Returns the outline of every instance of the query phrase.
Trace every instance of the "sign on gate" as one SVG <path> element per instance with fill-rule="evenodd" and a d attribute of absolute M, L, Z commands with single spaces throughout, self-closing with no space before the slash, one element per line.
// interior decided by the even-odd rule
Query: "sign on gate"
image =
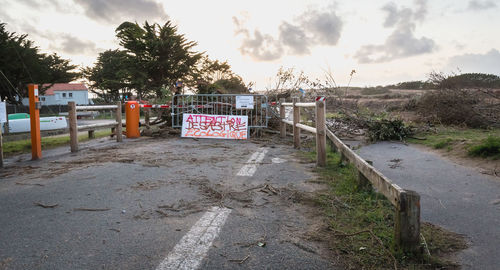
<path fill-rule="evenodd" d="M 248 116 L 230 115 L 217 115 L 195 114 L 183 114 L 183 120 L 181 137 L 204 138 L 227 139 L 248 139 L 247 129 L 248 131 Z"/>
<path fill-rule="evenodd" d="M 6 108 L 6 102 L 1 102 L 0 100 L 0 123 L 7 122 L 7 117 L 8 119 Z"/>
<path fill-rule="evenodd" d="M 254 97 L 252 96 L 236 96 L 236 109 L 254 109 Z"/>

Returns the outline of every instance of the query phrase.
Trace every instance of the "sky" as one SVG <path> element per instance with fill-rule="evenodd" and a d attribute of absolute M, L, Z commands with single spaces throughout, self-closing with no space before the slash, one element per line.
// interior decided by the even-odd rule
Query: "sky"
<path fill-rule="evenodd" d="M 115 28 L 125 21 L 158 23 L 163 24 L 168 20 L 172 21 L 186 38 L 198 43 L 195 49 L 206 53 L 210 58 L 228 62 L 234 71 L 247 82 L 255 82 L 254 90 L 263 90 L 274 86 L 277 71 L 282 67 L 302 71 L 311 79 L 325 80 L 325 71 L 330 70 L 338 85 L 347 85 L 352 70 L 356 70 L 350 85 L 360 87 L 382 85 L 414 80 L 425 80 L 430 72 L 435 71 L 450 74 L 478 72 L 500 75 L 500 0 L 406 0 L 392 1 L 358 0 L 319 1 L 311 0 L 254 0 L 250 1 L 228 0 L 70 0 L 0 0 L 0 22 L 6 23 L 8 31 L 25 34 L 45 53 L 55 52 L 78 66 L 92 66 L 100 52 L 120 47 L 115 36 Z"/>

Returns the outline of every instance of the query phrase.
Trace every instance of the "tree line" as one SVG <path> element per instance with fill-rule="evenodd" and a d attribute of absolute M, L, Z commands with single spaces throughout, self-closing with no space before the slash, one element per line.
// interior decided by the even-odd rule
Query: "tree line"
<path fill-rule="evenodd" d="M 245 84 L 242 78 L 233 72 L 227 61 L 212 60 L 204 53 L 193 50 L 197 43 L 186 39 L 184 35 L 179 33 L 177 27 L 169 21 L 162 25 L 155 23 L 151 24 L 146 21 L 143 25 L 131 22 L 124 22 L 117 27 L 115 32 L 121 48 L 100 52 L 94 65 L 89 67 L 83 67 L 79 69 L 68 60 L 62 58 L 55 53 L 49 54 L 41 53 L 39 48 L 24 34 L 20 35 L 6 30 L 6 23 L 0 23 L 0 98 L 8 99 L 10 103 L 18 103 L 27 94 L 27 84 L 34 83 L 42 85 L 49 84 L 40 90 L 42 94 L 52 83 L 67 83 L 81 78 L 87 83 L 89 90 L 96 94 L 104 102 L 110 102 L 122 99 L 126 96 L 136 95 L 143 99 L 148 99 L 152 98 L 162 100 L 168 99 L 172 94 L 179 93 L 179 84 L 198 93 L 248 93 L 252 84 Z"/>

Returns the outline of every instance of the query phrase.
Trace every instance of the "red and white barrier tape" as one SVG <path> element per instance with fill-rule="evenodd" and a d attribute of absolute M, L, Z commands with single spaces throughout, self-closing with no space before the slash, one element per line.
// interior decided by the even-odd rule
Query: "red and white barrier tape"
<path fill-rule="evenodd" d="M 219 105 L 220 107 L 220 104 L 201 105 L 176 105 L 178 106 L 164 105 L 146 104 L 141 104 L 140 107 L 143 108 L 181 108 L 185 107 L 200 108 L 214 108 L 212 107 Z M 271 106 L 275 106 L 278 105 L 278 102 L 269 102 L 268 104 Z M 235 104 L 233 104 L 231 106 L 235 107 Z"/>
<path fill-rule="evenodd" d="M 325 101 L 326 99 L 326 97 L 322 96 L 318 96 L 317 98 L 316 96 L 316 101 Z"/>
<path fill-rule="evenodd" d="M 170 108 L 170 105 L 160 105 L 144 104 L 139 105 L 142 107 L 140 108 Z"/>

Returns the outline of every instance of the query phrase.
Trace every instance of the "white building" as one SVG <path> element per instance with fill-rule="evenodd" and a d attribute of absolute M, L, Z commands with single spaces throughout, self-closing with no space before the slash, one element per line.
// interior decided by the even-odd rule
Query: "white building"
<path fill-rule="evenodd" d="M 55 83 L 53 86 L 46 90 L 43 94 L 39 95 L 39 100 L 42 105 L 66 105 L 70 101 L 74 101 L 78 105 L 89 105 L 88 88 L 82 83 Z M 29 98 L 23 98 L 22 105 L 29 105 Z"/>

